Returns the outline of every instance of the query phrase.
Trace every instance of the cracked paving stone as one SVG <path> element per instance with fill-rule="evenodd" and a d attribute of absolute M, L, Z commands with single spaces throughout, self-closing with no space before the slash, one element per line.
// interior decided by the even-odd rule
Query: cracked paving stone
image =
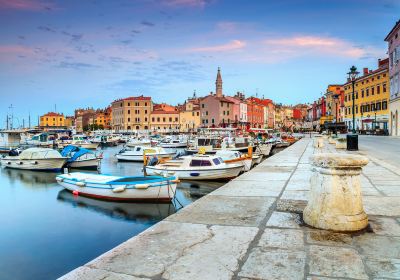
<path fill-rule="evenodd" d="M 288 228 L 300 228 L 300 217 L 298 214 L 292 213 L 282 212 L 278 212 L 274 211 L 267 223 L 267 226 L 273 227 Z"/>
<path fill-rule="evenodd" d="M 400 259 L 395 259 L 381 258 L 377 259 L 372 257 L 367 257 L 365 261 L 366 265 L 369 269 L 373 275 L 374 279 L 379 278 L 383 278 L 400 279 Z"/>
<path fill-rule="evenodd" d="M 255 248 L 250 254 L 241 271 L 238 277 L 247 277 L 253 279 L 281 279 L 292 280 L 303 279 L 306 259 L 306 253 L 303 251 L 297 251 L 277 249 L 273 249 L 263 250 L 259 248 Z"/>
<path fill-rule="evenodd" d="M 58 279 L 63 280 L 78 280 L 82 279 L 101 280 L 150 280 L 149 278 L 145 278 L 137 277 L 129 275 L 116 273 L 104 270 L 86 267 L 84 266 L 82 267 L 77 268 L 79 269 L 74 270 L 60 278 Z"/>
<path fill-rule="evenodd" d="M 137 236 L 123 243 L 117 247 L 98 258 L 85 265 L 88 267 L 107 270 L 112 272 L 126 274 L 141 277 L 153 277 L 162 274 L 168 266 L 172 265 L 181 255 L 182 251 L 189 247 L 202 242 L 210 237 L 210 232 L 206 225 L 183 223 L 175 223 L 162 221 L 155 226 L 150 228 Z"/>
<path fill-rule="evenodd" d="M 304 248 L 304 235 L 303 231 L 299 230 L 289 229 L 284 229 L 266 228 L 260 239 L 258 245 L 264 249 L 264 247 L 274 247 L 282 249 L 300 249 Z"/>
<path fill-rule="evenodd" d="M 228 225 L 247 226 L 258 226 L 269 210 L 276 198 L 266 197 L 236 197 L 211 195 L 203 198 L 188 207 L 169 217 L 166 220 L 170 221 L 191 223 Z"/>
<path fill-rule="evenodd" d="M 368 279 L 362 260 L 360 256 L 356 250 L 349 248 L 320 246 L 312 245 L 310 246 L 309 261 L 309 270 L 310 274 L 331 277 L 342 277 L 360 279 Z"/>
<path fill-rule="evenodd" d="M 360 236 L 353 237 L 354 243 L 358 248 L 359 246 L 362 255 L 369 255 L 374 257 L 391 258 L 395 258 L 400 259 L 400 237 L 388 236 L 381 236 L 374 234 L 369 234 L 367 233 Z"/>
<path fill-rule="evenodd" d="M 238 260 L 244 256 L 250 243 L 258 232 L 258 228 L 252 227 L 213 226 L 209 229 L 213 234 L 212 238 L 208 239 L 185 250 L 180 258 L 168 267 L 162 276 L 163 279 L 186 280 L 186 279 L 197 280 L 215 279 L 224 280 L 231 279 L 235 270 L 239 269 L 239 264 Z"/>

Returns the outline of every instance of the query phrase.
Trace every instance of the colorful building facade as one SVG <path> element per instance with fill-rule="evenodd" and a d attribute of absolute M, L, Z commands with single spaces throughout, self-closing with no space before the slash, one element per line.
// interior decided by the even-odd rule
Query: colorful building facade
<path fill-rule="evenodd" d="M 122 99 L 115 100 L 111 105 L 112 111 L 112 128 L 117 131 L 129 131 L 150 130 L 150 116 L 153 109 L 153 105 L 151 97 L 146 97 L 142 95 L 135 97 L 130 97 Z"/>
<path fill-rule="evenodd" d="M 66 127 L 65 122 L 65 116 L 62 114 L 57 113 L 53 112 L 50 112 L 46 114 L 41 116 L 40 119 L 40 127 L 43 128 L 49 128 L 47 127 L 56 128 L 64 128 Z"/>
<path fill-rule="evenodd" d="M 388 42 L 389 66 L 390 91 L 389 110 L 389 126 L 390 134 L 396 136 L 400 136 L 400 121 L 399 117 L 400 113 L 400 19 L 388 34 L 385 39 L 386 42 Z"/>
<path fill-rule="evenodd" d="M 369 70 L 368 68 L 364 68 L 360 77 L 355 80 L 354 100 L 355 128 L 357 130 L 372 130 L 377 128 L 385 130 L 388 130 L 389 112 L 388 106 L 389 102 L 389 62 L 387 58 L 378 61 L 378 68 L 375 70 Z M 349 130 L 353 130 L 353 107 L 352 84 L 349 80 L 344 86 L 344 109 L 345 115 L 344 120 Z"/>

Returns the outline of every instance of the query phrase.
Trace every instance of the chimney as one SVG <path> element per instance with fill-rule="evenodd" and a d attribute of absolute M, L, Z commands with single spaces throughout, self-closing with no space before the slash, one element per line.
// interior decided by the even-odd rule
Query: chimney
<path fill-rule="evenodd" d="M 368 68 L 363 68 L 363 75 L 367 75 L 369 73 Z"/>

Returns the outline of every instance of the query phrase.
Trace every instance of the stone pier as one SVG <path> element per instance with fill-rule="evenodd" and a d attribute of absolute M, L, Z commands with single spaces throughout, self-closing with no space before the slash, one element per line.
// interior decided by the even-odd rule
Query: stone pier
<path fill-rule="evenodd" d="M 322 152 L 349 153 L 326 144 L 315 149 L 311 138 L 305 138 L 263 162 L 258 166 L 131 239 L 62 277 L 64 279 L 186 279 L 194 280 L 221 279 L 400 279 L 400 173 L 398 167 L 372 159 L 363 170 L 360 180 L 364 208 L 369 218 L 369 226 L 364 231 L 353 233 L 336 233 L 307 226 L 302 219 L 303 210 L 307 204 L 310 188 L 311 167 L 310 158 L 313 154 Z"/>

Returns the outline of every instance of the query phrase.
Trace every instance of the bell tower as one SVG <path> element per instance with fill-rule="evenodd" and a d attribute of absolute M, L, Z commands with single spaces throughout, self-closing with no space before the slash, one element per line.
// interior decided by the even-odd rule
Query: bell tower
<path fill-rule="evenodd" d="M 223 93 L 222 92 L 222 84 L 223 84 L 221 75 L 220 71 L 220 67 L 218 67 L 217 77 L 216 80 L 215 85 L 216 83 L 216 96 L 218 97 L 222 97 Z"/>

